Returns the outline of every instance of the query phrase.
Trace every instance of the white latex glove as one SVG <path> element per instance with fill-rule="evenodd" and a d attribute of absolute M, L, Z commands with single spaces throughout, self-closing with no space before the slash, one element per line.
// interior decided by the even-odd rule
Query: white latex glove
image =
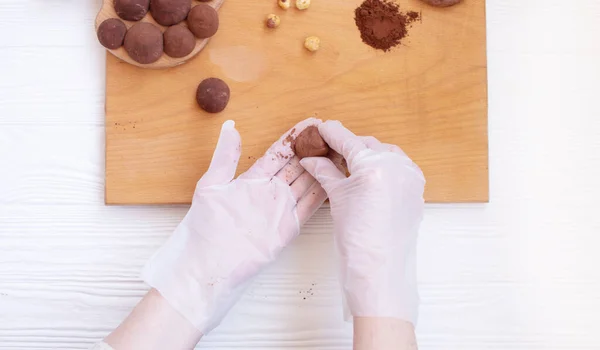
<path fill-rule="evenodd" d="M 232 120 L 225 122 L 208 171 L 198 182 L 190 210 L 170 238 L 147 264 L 143 272 L 145 282 L 159 291 L 166 300 L 204 334 L 216 327 L 239 298 L 252 279 L 263 267 L 272 262 L 286 245 L 298 235 L 300 226 L 316 211 L 326 198 L 325 192 L 312 176 L 301 167 L 289 141 L 310 125 L 316 125 L 321 122 L 316 119 L 309 119 L 300 123 L 284 135 L 245 173 L 233 181 L 241 151 L 241 140 Z"/>
<path fill-rule="evenodd" d="M 319 181 L 329 196 L 334 224 L 334 232 L 339 261 L 340 280 L 345 300 L 345 317 L 349 319 L 348 310 L 354 317 L 390 317 L 416 323 L 418 308 L 415 256 L 417 234 L 424 210 L 423 194 L 425 181 L 422 171 L 396 146 L 382 143 L 372 137 L 358 137 L 334 120 L 319 125 L 320 133 L 329 146 L 345 158 L 351 175 L 347 178 L 328 158 L 306 158 L 301 160 L 301 165 Z"/>

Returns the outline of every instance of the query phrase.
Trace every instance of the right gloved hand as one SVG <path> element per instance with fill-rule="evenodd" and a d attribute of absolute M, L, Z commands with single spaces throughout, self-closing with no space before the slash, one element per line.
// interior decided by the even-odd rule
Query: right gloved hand
<path fill-rule="evenodd" d="M 346 319 L 350 319 L 348 313 L 356 317 L 390 317 L 416 323 L 418 308 L 418 299 L 416 275 L 416 239 L 424 208 L 423 196 L 425 181 L 423 174 L 417 165 L 397 146 L 382 143 L 372 137 L 358 137 L 336 121 L 329 121 L 319 125 L 319 132 L 330 147 L 345 158 L 351 175 L 347 177 L 327 158 L 318 157 L 301 159 L 301 165 L 319 181 L 329 196 L 334 224 L 334 234 L 339 260 L 340 281 L 343 289 Z"/>

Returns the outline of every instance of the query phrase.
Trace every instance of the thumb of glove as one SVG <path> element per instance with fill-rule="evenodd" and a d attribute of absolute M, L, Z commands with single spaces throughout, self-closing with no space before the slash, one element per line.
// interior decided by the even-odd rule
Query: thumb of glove
<path fill-rule="evenodd" d="M 336 187 L 339 181 L 346 179 L 346 175 L 339 170 L 336 166 L 329 158 L 321 157 L 309 157 L 301 159 L 300 163 L 304 169 L 314 177 L 328 194 Z"/>
<path fill-rule="evenodd" d="M 209 168 L 197 184 L 197 188 L 203 188 L 216 185 L 225 185 L 232 181 L 235 175 L 241 153 L 241 138 L 239 133 L 235 128 L 235 122 L 231 120 L 227 120 L 222 126 L 219 138 Z"/>

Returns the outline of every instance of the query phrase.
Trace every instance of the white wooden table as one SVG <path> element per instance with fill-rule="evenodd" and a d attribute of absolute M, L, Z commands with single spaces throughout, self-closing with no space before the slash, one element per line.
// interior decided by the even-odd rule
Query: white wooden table
<path fill-rule="evenodd" d="M 422 302 L 418 336 L 421 350 L 534 349 L 600 349 L 600 337 L 600 159 L 600 2 L 596 0 L 488 0 L 491 204 L 483 205 L 428 205 L 419 241 L 419 277 Z M 103 205 L 104 155 L 104 51 L 97 43 L 91 26 L 100 0 L 0 0 L 0 349 L 84 349 L 116 327 L 147 289 L 138 276 L 141 266 L 170 233 L 186 211 L 185 207 L 108 207 Z M 325 208 L 304 228 L 303 233 L 272 268 L 260 277 L 222 325 L 198 348 L 213 349 L 350 349 L 350 327 L 341 321 L 340 301 L 332 261 L 331 220 Z"/>

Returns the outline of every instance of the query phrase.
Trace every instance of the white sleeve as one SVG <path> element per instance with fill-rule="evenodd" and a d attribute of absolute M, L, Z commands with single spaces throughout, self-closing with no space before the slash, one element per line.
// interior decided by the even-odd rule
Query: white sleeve
<path fill-rule="evenodd" d="M 114 350 L 112 347 L 107 344 L 103 342 L 99 342 L 92 346 L 89 350 Z"/>

